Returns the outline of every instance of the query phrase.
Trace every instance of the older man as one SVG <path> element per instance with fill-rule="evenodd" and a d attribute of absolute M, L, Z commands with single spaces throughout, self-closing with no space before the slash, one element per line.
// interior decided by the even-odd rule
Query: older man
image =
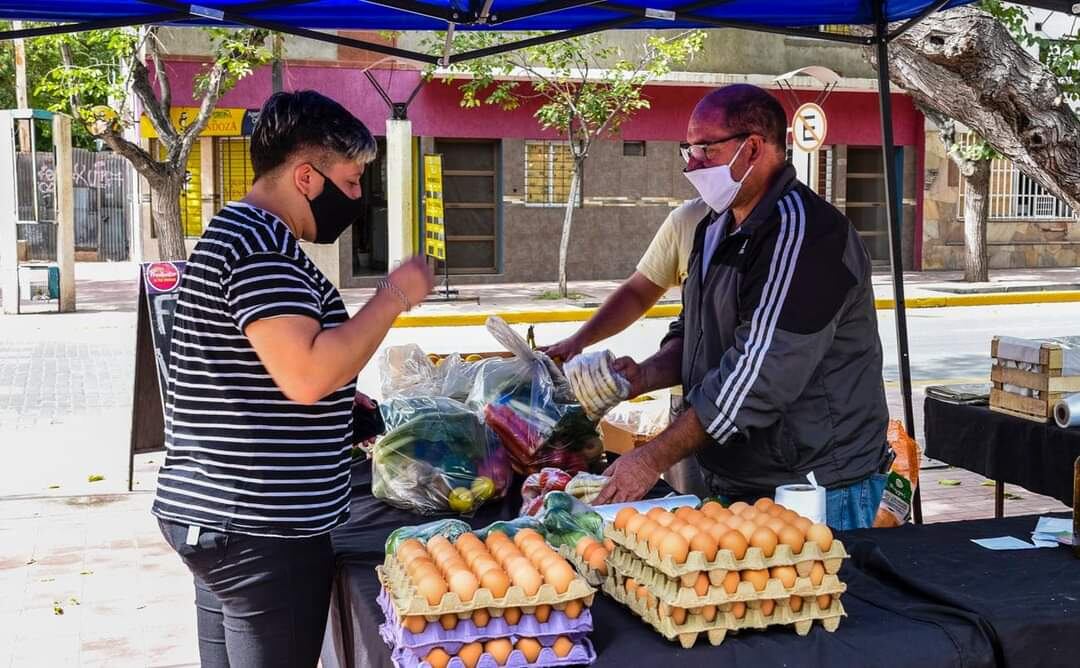
<path fill-rule="evenodd" d="M 871 281 L 871 262 L 853 226 L 842 214 L 795 178 L 794 168 L 785 162 L 786 116 L 772 95 L 752 85 L 733 85 L 711 92 L 694 109 L 682 150 L 687 164 L 685 173 L 711 211 L 698 227 L 683 293 L 683 311 L 655 355 L 639 365 L 626 357 L 617 363 L 638 394 L 682 382 L 690 408 L 654 440 L 620 458 L 606 473 L 612 477 L 597 503 L 639 499 L 669 466 L 691 455 L 699 459 L 711 492 L 731 500 L 771 496 L 776 486 L 803 481 L 810 471 L 828 490 L 828 522 L 837 529 L 871 526 L 880 499 L 889 455 L 885 436 L 888 414 L 882 381 L 882 360 Z"/>

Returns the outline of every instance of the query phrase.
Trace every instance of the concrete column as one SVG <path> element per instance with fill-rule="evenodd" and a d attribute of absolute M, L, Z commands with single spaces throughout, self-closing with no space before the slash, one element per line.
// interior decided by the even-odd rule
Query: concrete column
<path fill-rule="evenodd" d="M 387 152 L 388 244 L 388 265 L 391 270 L 414 253 L 415 244 L 414 240 L 415 214 L 413 186 L 413 159 L 411 121 L 405 120 L 388 120 L 386 135 Z"/>
<path fill-rule="evenodd" d="M 798 179 L 813 190 L 817 192 L 818 184 L 818 168 L 817 170 L 818 158 L 817 151 L 809 152 L 804 151 L 794 144 L 792 146 L 792 162 L 796 169 Z"/>
<path fill-rule="evenodd" d="M 6 314 L 17 314 L 19 310 L 19 296 L 17 242 L 16 180 L 15 169 L 14 120 L 10 112 L 0 110 L 0 290 L 2 290 L 2 311 Z"/>
<path fill-rule="evenodd" d="M 57 258 L 59 269 L 60 293 L 59 312 L 74 312 L 76 308 L 74 217 L 74 195 L 73 156 L 71 134 L 71 117 L 57 112 L 53 117 L 53 131 L 55 159 L 55 192 L 57 235 Z"/>
<path fill-rule="evenodd" d="M 204 227 L 209 224 L 216 213 L 215 198 L 216 193 L 215 164 L 214 137 L 200 137 L 198 141 L 200 145 L 200 199 L 202 222 Z"/>

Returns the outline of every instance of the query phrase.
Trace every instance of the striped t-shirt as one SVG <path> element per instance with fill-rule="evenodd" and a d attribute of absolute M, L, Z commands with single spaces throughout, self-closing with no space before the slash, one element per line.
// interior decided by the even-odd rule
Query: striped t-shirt
<path fill-rule="evenodd" d="M 339 293 L 303 251 L 289 228 L 276 215 L 245 204 L 231 202 L 209 223 L 189 259 L 183 275 L 173 325 L 165 416 L 166 458 L 159 474 L 153 513 L 158 517 L 191 525 L 259 536 L 302 537 L 324 533 L 347 519 L 349 509 L 352 414 L 355 380 L 313 405 L 302 405 L 286 398 L 262 364 L 244 333 L 246 326 L 261 319 L 301 314 L 318 320 L 325 329 L 343 324 L 348 317 Z"/>

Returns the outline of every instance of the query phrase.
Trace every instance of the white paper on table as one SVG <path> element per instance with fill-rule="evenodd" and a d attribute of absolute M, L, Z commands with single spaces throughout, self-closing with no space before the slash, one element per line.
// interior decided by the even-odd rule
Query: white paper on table
<path fill-rule="evenodd" d="M 971 539 L 971 541 L 984 548 L 992 550 L 1007 550 L 1030 549 L 1037 549 L 1036 545 L 1027 542 L 1011 536 L 998 537 L 981 539 Z"/>
<path fill-rule="evenodd" d="M 625 507 L 632 507 L 643 513 L 654 507 L 659 507 L 671 510 L 683 506 L 697 507 L 701 502 L 700 498 L 694 495 L 673 495 L 663 498 L 649 499 L 632 502 L 598 505 L 600 506 L 593 506 L 593 510 L 597 513 L 606 521 L 613 521 L 616 514 Z"/>
<path fill-rule="evenodd" d="M 1033 542 L 1040 547 L 1055 547 L 1059 545 L 1072 545 L 1072 519 L 1066 518 L 1040 517 L 1033 533 Z"/>

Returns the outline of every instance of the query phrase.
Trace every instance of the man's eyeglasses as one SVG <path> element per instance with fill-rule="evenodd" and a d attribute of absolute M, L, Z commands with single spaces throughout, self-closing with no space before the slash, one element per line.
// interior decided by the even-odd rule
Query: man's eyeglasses
<path fill-rule="evenodd" d="M 690 144 L 685 142 L 680 144 L 680 153 L 683 160 L 689 165 L 691 158 L 699 162 L 707 162 L 709 159 L 709 149 L 734 140 L 746 138 L 752 134 L 748 132 L 731 136 L 726 138 L 703 144 Z"/>

